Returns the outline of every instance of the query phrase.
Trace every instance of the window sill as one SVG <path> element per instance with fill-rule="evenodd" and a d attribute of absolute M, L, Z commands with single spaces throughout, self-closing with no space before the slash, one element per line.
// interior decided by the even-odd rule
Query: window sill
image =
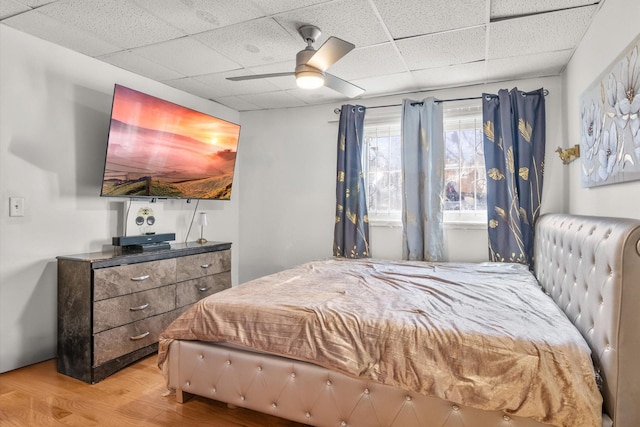
<path fill-rule="evenodd" d="M 402 228 L 402 222 L 399 220 L 394 220 L 388 219 L 390 220 L 370 220 L 368 224 L 372 227 L 395 228 Z"/>
<path fill-rule="evenodd" d="M 450 222 L 444 222 L 444 229 L 451 229 L 472 230 L 486 230 L 488 225 L 484 222 L 457 221 L 452 221 Z"/>
<path fill-rule="evenodd" d="M 476 230 L 486 230 L 488 225 L 484 222 L 456 221 L 452 221 L 448 222 L 443 222 L 443 229 Z M 389 228 L 402 228 L 402 222 L 398 220 L 370 220 L 368 224 L 372 227 Z"/>

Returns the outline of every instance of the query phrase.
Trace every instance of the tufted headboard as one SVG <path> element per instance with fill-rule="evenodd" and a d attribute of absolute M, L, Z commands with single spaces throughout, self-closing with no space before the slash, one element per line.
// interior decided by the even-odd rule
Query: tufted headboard
<path fill-rule="evenodd" d="M 640 426 L 640 299 L 640 220 L 617 218 L 578 216 L 562 214 L 547 214 L 540 217 L 536 225 L 535 262 L 534 268 L 535 274 L 542 287 L 555 301 L 577 327 L 590 345 L 595 366 L 603 379 L 604 419 L 603 424 L 618 427 Z"/>

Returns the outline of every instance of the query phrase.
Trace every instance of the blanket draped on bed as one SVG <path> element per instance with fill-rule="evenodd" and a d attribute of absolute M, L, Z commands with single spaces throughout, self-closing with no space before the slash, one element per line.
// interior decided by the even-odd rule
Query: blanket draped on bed
<path fill-rule="evenodd" d="M 602 399 L 597 389 L 589 348 L 581 335 L 551 299 L 541 291 L 534 277 L 522 265 L 492 263 L 476 264 L 405 261 L 335 260 L 314 262 L 258 279 L 210 296 L 197 303 L 169 326 L 160 336 L 158 365 L 163 368 L 171 340 L 224 341 L 241 346 L 314 363 L 336 371 L 484 410 L 497 410 L 556 426 L 571 427 L 601 426 Z"/>

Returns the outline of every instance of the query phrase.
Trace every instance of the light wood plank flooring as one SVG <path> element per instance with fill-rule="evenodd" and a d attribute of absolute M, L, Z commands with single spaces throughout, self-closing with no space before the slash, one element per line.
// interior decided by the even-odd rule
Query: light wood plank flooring
<path fill-rule="evenodd" d="M 174 395 L 164 396 L 166 389 L 163 377 L 156 365 L 157 358 L 154 354 L 122 370 L 99 383 L 91 385 L 57 373 L 55 359 L 5 373 L 0 374 L 0 425 L 4 427 L 13 426 L 114 426 L 118 427 L 139 426 L 174 426 L 261 427 L 267 426 L 282 427 L 299 427 L 303 425 L 240 408 L 229 409 L 225 404 L 204 398 L 196 397 L 184 404 L 177 403 Z"/>

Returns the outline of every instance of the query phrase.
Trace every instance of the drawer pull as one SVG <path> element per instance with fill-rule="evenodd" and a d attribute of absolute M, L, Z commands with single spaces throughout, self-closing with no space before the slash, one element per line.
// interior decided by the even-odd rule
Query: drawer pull
<path fill-rule="evenodd" d="M 208 263 L 207 264 L 203 264 L 202 263 L 201 268 L 205 269 L 210 267 L 212 265 Z"/>
<path fill-rule="evenodd" d="M 142 281 L 147 279 L 151 276 L 149 275 L 144 275 L 140 276 L 131 278 L 132 281 Z"/>
<path fill-rule="evenodd" d="M 209 290 L 211 288 L 209 287 L 200 287 L 199 290 L 201 292 L 205 292 Z"/>
<path fill-rule="evenodd" d="M 149 305 L 149 303 L 145 303 L 145 304 L 136 307 L 132 307 L 131 306 L 130 311 L 140 311 L 146 309 Z"/>
<path fill-rule="evenodd" d="M 150 332 L 146 332 L 136 336 L 130 337 L 130 340 L 139 340 L 146 337 L 150 334 Z"/>

